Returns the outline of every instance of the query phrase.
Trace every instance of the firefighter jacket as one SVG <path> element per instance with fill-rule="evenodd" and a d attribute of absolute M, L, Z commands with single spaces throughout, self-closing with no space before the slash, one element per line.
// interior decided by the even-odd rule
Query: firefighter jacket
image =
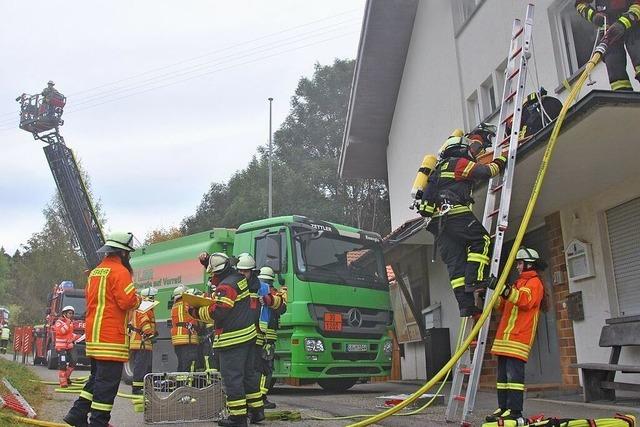
<path fill-rule="evenodd" d="M 67 318 L 61 317 L 54 322 L 55 342 L 55 347 L 56 351 L 71 350 L 74 346 L 74 341 L 77 337 L 74 333 L 72 320 Z"/>
<path fill-rule="evenodd" d="M 130 315 L 129 329 L 130 335 L 130 339 L 129 346 L 130 350 L 146 350 L 151 351 L 153 346 L 151 338 L 156 333 L 155 316 L 152 309 L 144 313 L 141 313 L 137 311 L 132 311 Z"/>
<path fill-rule="evenodd" d="M 595 4 L 595 8 L 590 5 L 594 3 L 594 0 L 575 0 L 575 6 L 578 13 L 588 21 L 592 23 L 596 13 L 604 13 L 607 18 L 607 25 L 613 24 L 616 20 L 624 25 L 626 29 L 637 26 L 640 19 L 640 0 L 595 0 Z"/>
<path fill-rule="evenodd" d="M 198 344 L 199 342 L 197 331 L 198 322 L 188 312 L 187 306 L 181 298 L 173 303 L 171 311 L 172 326 L 171 331 L 171 341 L 174 346 L 193 344 Z"/>
<path fill-rule="evenodd" d="M 471 195 L 474 183 L 486 180 L 496 176 L 504 169 L 506 162 L 506 157 L 500 156 L 486 165 L 478 163 L 464 157 L 449 157 L 439 161 L 433 173 L 429 176 L 427 185 L 419 209 L 423 216 L 440 216 L 439 208 L 444 203 L 448 203 L 452 206 L 447 215 L 453 215 L 472 211 L 470 206 L 473 202 Z"/>
<path fill-rule="evenodd" d="M 499 309 L 503 311 L 491 352 L 492 354 L 513 357 L 526 362 L 536 333 L 541 302 L 544 294 L 544 287 L 536 271 L 530 270 L 522 273 L 513 286 L 506 300 L 501 300 Z"/>
<path fill-rule="evenodd" d="M 198 318 L 203 321 L 209 323 L 215 322 L 216 328 L 216 336 L 213 345 L 214 349 L 228 349 L 249 342 L 253 342 L 257 335 L 256 329 L 257 325 L 259 304 L 256 298 L 251 297 L 250 293 L 257 293 L 257 289 L 250 290 L 249 284 L 245 277 L 233 270 L 220 277 L 220 281 L 213 296 L 214 304 L 208 307 L 199 307 L 197 314 Z"/>
<path fill-rule="evenodd" d="M 131 274 L 116 255 L 108 255 L 89 275 L 86 291 L 86 355 L 94 359 L 124 362 L 128 360 L 129 350 L 127 330 L 128 310 L 134 309 L 139 306 L 141 299 L 136 293 Z"/>

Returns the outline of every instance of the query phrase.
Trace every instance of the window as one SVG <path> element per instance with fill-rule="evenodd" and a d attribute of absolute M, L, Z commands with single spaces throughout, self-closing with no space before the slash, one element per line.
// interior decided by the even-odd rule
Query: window
<path fill-rule="evenodd" d="M 489 77 L 481 86 L 481 92 L 482 108 L 483 116 L 487 117 L 493 114 L 497 107 L 496 93 L 494 85 L 493 76 L 489 76 Z"/>
<path fill-rule="evenodd" d="M 549 11 L 550 20 L 553 26 L 552 31 L 554 38 L 558 43 L 555 47 L 560 66 L 558 71 L 560 81 L 572 76 L 578 72 L 586 63 L 589 59 L 594 46 L 597 30 L 595 26 L 587 21 L 578 14 L 574 6 L 574 0 L 559 0 L 555 8 L 550 8 Z"/>
<path fill-rule="evenodd" d="M 480 105 L 478 99 L 477 91 L 474 91 L 471 96 L 467 100 L 467 116 L 468 120 L 467 127 L 468 129 L 472 129 L 476 127 L 480 123 L 482 118 L 480 109 Z"/>
<path fill-rule="evenodd" d="M 606 216 L 614 278 L 620 316 L 640 315 L 640 197 L 606 211 Z"/>
<path fill-rule="evenodd" d="M 454 28 L 456 35 L 457 35 L 464 25 L 471 17 L 475 11 L 485 0 L 452 0 L 452 10 L 454 22 Z"/>
<path fill-rule="evenodd" d="M 265 266 L 271 267 L 275 273 L 282 273 L 286 272 L 286 243 L 285 238 L 286 234 L 282 232 L 263 235 L 256 238 L 256 264 L 258 268 Z"/>

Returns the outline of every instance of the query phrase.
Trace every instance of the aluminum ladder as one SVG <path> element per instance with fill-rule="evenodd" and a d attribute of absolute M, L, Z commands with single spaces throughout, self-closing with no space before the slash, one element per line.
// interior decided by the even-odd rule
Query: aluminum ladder
<path fill-rule="evenodd" d="M 527 62 L 531 55 L 530 49 L 534 12 L 534 5 L 528 3 L 524 25 L 520 19 L 514 20 L 510 45 L 505 72 L 504 86 L 496 136 L 493 146 L 493 158 L 497 158 L 508 145 L 508 158 L 504 173 L 493 178 L 489 182 L 483 217 L 483 225 L 490 233 L 494 239 L 494 244 L 490 267 L 490 274 L 498 278 L 504 236 L 508 225 L 508 219 L 519 138 L 519 134 L 527 71 Z M 451 390 L 445 417 L 448 422 L 454 422 L 462 403 L 461 426 L 471 426 L 470 416 L 473 412 L 484 356 L 490 321 L 488 321 L 482 326 L 476 341 L 468 348 L 455 366 Z M 474 323 L 470 318 L 461 323 L 465 339 L 469 334 Z M 485 299 L 485 310 L 491 297 L 492 290 L 488 290 Z M 511 122 L 511 131 L 507 136 L 506 129 Z M 494 218 L 497 219 L 494 229 Z"/>

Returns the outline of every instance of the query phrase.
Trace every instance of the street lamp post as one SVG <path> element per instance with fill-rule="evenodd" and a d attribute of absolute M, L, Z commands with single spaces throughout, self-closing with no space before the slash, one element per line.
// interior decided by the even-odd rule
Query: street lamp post
<path fill-rule="evenodd" d="M 268 217 L 271 218 L 272 216 L 272 105 L 273 97 L 268 97 L 269 105 L 269 147 L 268 170 Z"/>

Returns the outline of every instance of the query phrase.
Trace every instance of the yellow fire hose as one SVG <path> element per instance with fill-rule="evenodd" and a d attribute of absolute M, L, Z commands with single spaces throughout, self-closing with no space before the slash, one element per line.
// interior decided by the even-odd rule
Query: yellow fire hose
<path fill-rule="evenodd" d="M 65 423 L 61 423 L 45 421 L 41 420 L 17 416 L 12 415 L 11 418 L 21 423 L 26 424 L 47 427 L 69 427 L 69 425 Z"/>
<path fill-rule="evenodd" d="M 505 266 L 501 273 L 495 290 L 489 302 L 467 338 L 446 365 L 429 381 L 408 398 L 397 405 L 381 413 L 350 425 L 347 427 L 358 427 L 371 425 L 396 413 L 411 404 L 423 394 L 429 390 L 451 370 L 478 334 L 482 326 L 490 315 L 493 307 L 498 299 L 506 281 L 531 218 L 555 147 L 556 141 L 568 110 L 579 93 L 591 71 L 602 58 L 602 54 L 596 51 L 587 63 L 585 69 L 564 102 L 547 145 L 537 177 L 520 226 Z"/>

